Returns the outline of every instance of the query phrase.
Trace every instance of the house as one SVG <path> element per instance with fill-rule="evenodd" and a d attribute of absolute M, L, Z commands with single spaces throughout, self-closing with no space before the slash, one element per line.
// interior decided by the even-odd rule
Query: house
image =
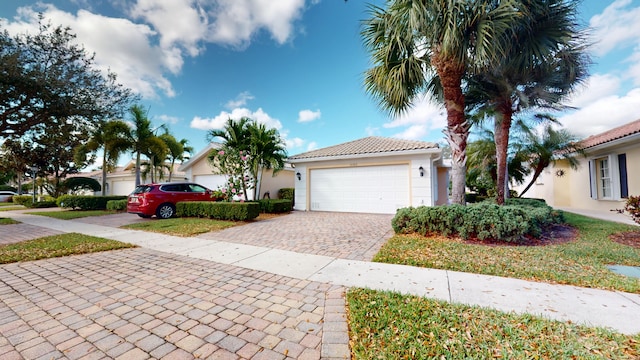
<path fill-rule="evenodd" d="M 559 160 L 553 165 L 548 167 L 525 195 L 529 197 L 544 198 L 550 206 L 558 207 L 588 210 L 606 211 L 624 208 L 626 198 L 630 195 L 640 195 L 640 119 L 599 134 L 591 136 L 581 141 L 578 145 L 585 151 L 586 155 L 575 155 L 579 163 L 578 169 L 571 169 L 566 160 Z"/>
<path fill-rule="evenodd" d="M 295 166 L 295 210 L 376 213 L 395 213 L 398 208 L 413 206 L 446 204 L 448 200 L 448 168 L 442 164 L 442 152 L 436 143 L 396 139 L 373 136 L 303 153 L 289 157 L 288 162 Z"/>
<path fill-rule="evenodd" d="M 197 183 L 211 189 L 215 189 L 225 186 L 227 179 L 226 175 L 217 174 L 208 159 L 208 155 L 213 151 L 221 148 L 222 144 L 211 142 L 206 147 L 180 166 L 178 170 L 184 173 L 187 180 Z M 294 175 L 293 169 L 287 166 L 282 170 L 278 172 L 274 175 L 272 169 L 264 169 L 257 185 L 258 190 L 260 191 L 259 198 L 264 198 L 266 193 L 269 193 L 269 197 L 273 199 L 277 198 L 278 191 L 283 188 L 293 188 L 294 184 Z"/>
<path fill-rule="evenodd" d="M 115 171 L 108 172 L 106 177 L 105 192 L 106 195 L 128 195 L 135 189 L 135 160 L 131 160 L 125 165 L 116 167 Z M 91 172 L 83 172 L 66 176 L 68 177 L 80 176 L 92 178 L 102 184 L 102 170 L 95 170 Z M 185 176 L 184 172 L 179 171 L 178 166 L 176 165 L 172 174 L 172 181 L 183 181 L 188 180 Z M 158 182 L 167 181 L 169 177 L 168 169 L 163 169 L 163 173 L 160 179 L 157 179 Z M 143 183 L 150 181 L 148 178 L 141 178 Z M 94 193 L 96 195 L 101 195 L 102 191 Z"/>

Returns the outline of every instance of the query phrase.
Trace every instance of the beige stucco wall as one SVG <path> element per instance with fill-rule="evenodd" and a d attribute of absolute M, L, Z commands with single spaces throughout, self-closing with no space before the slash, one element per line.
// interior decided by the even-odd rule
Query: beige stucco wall
<path fill-rule="evenodd" d="M 449 168 L 439 167 L 437 169 L 437 181 L 438 185 L 437 188 L 438 194 L 437 199 L 435 203 L 437 205 L 443 205 L 448 204 L 449 201 L 448 196 Z"/>
<path fill-rule="evenodd" d="M 627 158 L 627 164 L 629 195 L 636 196 L 640 196 L 640 143 L 635 148 L 631 148 L 627 150 L 626 154 Z"/>
<path fill-rule="evenodd" d="M 263 198 L 265 193 L 268 192 L 270 193 L 270 198 L 274 199 L 278 198 L 278 191 L 283 188 L 294 188 L 294 183 L 295 171 L 292 169 L 285 169 L 285 170 L 278 171 L 274 177 L 272 170 L 264 170 L 262 177 L 262 181 L 260 185 L 260 191 L 259 198 Z"/>

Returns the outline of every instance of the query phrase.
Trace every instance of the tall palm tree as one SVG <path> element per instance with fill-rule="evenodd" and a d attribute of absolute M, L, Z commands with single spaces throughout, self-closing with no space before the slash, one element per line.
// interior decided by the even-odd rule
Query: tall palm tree
<path fill-rule="evenodd" d="M 188 141 L 187 139 L 182 139 L 178 141 L 175 137 L 167 132 L 159 136 L 161 140 L 165 143 L 168 149 L 167 159 L 170 163 L 169 170 L 169 176 L 168 181 L 171 182 L 173 173 L 174 166 L 176 161 L 181 162 L 189 159 L 189 155 L 194 151 L 193 147 L 187 145 Z"/>
<path fill-rule="evenodd" d="M 131 130 L 129 138 L 132 144 L 132 148 L 136 155 L 136 174 L 135 185 L 138 186 L 141 182 L 141 155 L 153 156 L 152 154 L 160 155 L 163 160 L 166 156 L 166 146 L 160 138 L 153 133 L 157 129 L 152 129 L 150 120 L 148 119 L 146 111 L 139 105 L 135 105 L 130 108 L 130 113 L 133 119 L 133 127 Z M 154 179 L 152 174 L 152 183 Z"/>
<path fill-rule="evenodd" d="M 129 139 L 131 130 L 125 121 L 119 120 L 111 120 L 102 123 L 95 129 L 87 143 L 82 145 L 76 149 L 76 163 L 80 164 L 86 160 L 88 154 L 93 154 L 92 158 L 95 158 L 95 154 L 99 149 L 103 149 L 102 164 L 102 175 L 101 180 L 102 192 L 102 196 L 106 196 L 106 181 L 107 173 L 114 169 L 121 154 L 131 149 L 132 144 Z"/>
<path fill-rule="evenodd" d="M 278 132 L 276 128 L 267 128 L 265 124 L 259 123 L 252 121 L 248 127 L 250 135 L 250 147 L 251 175 L 256 181 L 256 185 L 253 190 L 254 192 L 254 199 L 258 199 L 260 192 L 259 186 L 262 180 L 262 169 L 273 169 L 273 175 L 284 168 L 285 162 L 287 155 L 285 144 Z"/>
<path fill-rule="evenodd" d="M 510 41 L 504 56 L 489 68 L 471 77 L 468 82 L 467 102 L 492 109 L 495 115 L 494 125 L 497 165 L 497 203 L 504 204 L 507 177 L 507 153 L 509 146 L 509 137 L 513 116 L 521 111 L 532 107 L 557 109 L 561 107 L 560 103 L 586 76 L 589 59 L 586 53 L 586 45 L 584 33 L 577 27 L 578 1 L 560 0 L 521 0 L 519 7 L 524 15 L 519 22 L 514 24 Z"/>
<path fill-rule="evenodd" d="M 243 117 L 238 120 L 229 118 L 226 123 L 223 129 L 214 129 L 209 132 L 207 136 L 209 141 L 213 141 L 217 138 L 221 138 L 223 143 L 229 147 L 241 151 L 250 151 L 250 139 L 249 124 L 254 121 L 247 117 Z"/>
<path fill-rule="evenodd" d="M 377 100 L 382 108 L 396 115 L 409 109 L 416 98 L 425 92 L 435 95 L 440 95 L 447 112 L 447 126 L 445 134 L 452 151 L 452 202 L 461 204 L 465 202 L 466 147 L 470 129 L 470 124 L 465 117 L 465 99 L 462 89 L 462 80 L 468 74 L 486 67 L 503 55 L 510 29 L 520 17 L 516 0 L 497 1 L 493 0 L 463 1 L 439 0 L 388 0 L 386 9 L 372 5 L 369 10 L 371 18 L 365 21 L 362 36 L 375 65 L 365 73 L 365 88 Z M 435 91 L 437 83 L 441 86 L 441 93 Z"/>

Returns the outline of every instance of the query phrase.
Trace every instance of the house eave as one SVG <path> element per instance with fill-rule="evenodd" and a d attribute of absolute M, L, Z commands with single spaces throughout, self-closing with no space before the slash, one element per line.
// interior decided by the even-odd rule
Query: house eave
<path fill-rule="evenodd" d="M 640 133 L 636 133 L 631 135 L 604 143 L 600 144 L 584 149 L 585 153 L 590 153 L 608 149 L 614 147 L 625 145 L 628 143 L 640 141 Z"/>
<path fill-rule="evenodd" d="M 409 155 L 426 155 L 441 154 L 441 148 L 432 148 L 430 149 L 420 149 L 400 151 L 373 153 L 354 154 L 333 156 L 328 156 L 314 157 L 295 159 L 288 159 L 287 162 L 294 164 L 298 163 L 317 162 L 325 161 L 344 160 L 378 157 L 406 156 Z"/>

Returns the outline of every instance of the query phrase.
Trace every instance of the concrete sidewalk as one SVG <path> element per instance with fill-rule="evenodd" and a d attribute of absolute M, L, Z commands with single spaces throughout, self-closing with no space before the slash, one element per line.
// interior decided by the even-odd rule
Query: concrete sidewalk
<path fill-rule="evenodd" d="M 192 237 L 184 238 L 55 219 L 16 213 L 5 214 L 24 223 L 63 232 L 75 232 L 112 239 L 159 251 L 285 276 L 297 279 L 348 287 L 354 286 L 393 291 L 438 299 L 451 302 L 482 306 L 509 312 L 534 314 L 553 319 L 578 323 L 590 326 L 607 327 L 626 334 L 640 333 L 640 295 L 627 293 L 549 284 L 492 276 L 344 259 L 236 243 Z"/>

